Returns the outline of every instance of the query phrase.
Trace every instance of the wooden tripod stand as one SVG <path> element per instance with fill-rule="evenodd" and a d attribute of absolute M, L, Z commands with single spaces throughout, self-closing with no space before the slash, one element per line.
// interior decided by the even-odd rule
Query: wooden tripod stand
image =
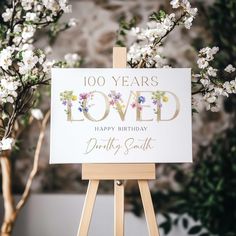
<path fill-rule="evenodd" d="M 150 192 L 148 184 L 148 180 L 155 179 L 155 164 L 82 164 L 82 179 L 89 180 L 89 183 L 84 204 L 81 218 L 78 232 L 77 236 L 87 236 L 91 219 L 99 183 L 100 180 L 114 180 L 114 194 L 115 198 L 114 211 L 114 220 L 115 224 L 114 229 L 114 236 L 124 236 L 124 185 L 122 180 L 137 180 L 140 191 L 142 201 L 143 205 L 148 228 L 149 236 L 159 236 L 159 233 L 154 210 Z M 113 68 L 126 68 L 126 48 L 116 47 L 113 50 Z"/>

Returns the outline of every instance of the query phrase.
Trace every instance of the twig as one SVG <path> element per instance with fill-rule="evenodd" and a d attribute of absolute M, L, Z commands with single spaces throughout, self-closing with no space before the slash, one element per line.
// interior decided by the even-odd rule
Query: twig
<path fill-rule="evenodd" d="M 185 12 L 175 21 L 170 30 L 169 30 L 160 38 L 156 38 L 154 41 L 153 45 L 154 49 L 159 43 L 161 43 L 164 38 L 170 33 L 174 30 L 175 26 L 179 24 L 179 22 L 188 14 Z"/>
<path fill-rule="evenodd" d="M 16 214 L 18 214 L 21 209 L 25 204 L 30 194 L 33 180 L 36 175 L 38 170 L 39 158 L 40 153 L 41 149 L 45 134 L 46 127 L 50 116 L 50 111 L 48 111 L 45 116 L 42 123 L 41 129 L 38 140 L 34 156 L 34 160 L 33 167 L 30 174 L 28 179 L 23 193 L 21 198 L 17 204 L 16 207 Z"/>
<path fill-rule="evenodd" d="M 162 37 L 158 38 L 155 39 L 152 46 L 152 49 L 155 50 L 155 48 L 159 45 L 157 44 L 161 44 L 163 39 L 170 33 L 174 30 L 175 26 L 179 24 L 179 23 L 187 14 L 185 11 L 174 23 L 172 26 Z M 143 68 L 145 66 L 147 54 L 145 54 L 138 64 L 137 67 L 138 68 Z"/>

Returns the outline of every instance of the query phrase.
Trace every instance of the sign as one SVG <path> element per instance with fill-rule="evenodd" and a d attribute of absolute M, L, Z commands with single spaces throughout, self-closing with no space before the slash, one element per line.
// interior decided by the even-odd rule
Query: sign
<path fill-rule="evenodd" d="M 52 69 L 51 106 L 51 130 L 50 163 L 149 163 L 192 162 L 191 94 L 191 69 L 185 69 L 80 69 L 59 69 Z"/>

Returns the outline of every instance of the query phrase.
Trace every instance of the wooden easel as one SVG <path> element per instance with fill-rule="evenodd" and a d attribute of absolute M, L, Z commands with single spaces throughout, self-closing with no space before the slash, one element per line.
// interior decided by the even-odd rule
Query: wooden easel
<path fill-rule="evenodd" d="M 149 236 L 159 236 L 159 233 L 152 201 L 150 191 L 148 184 L 148 180 L 155 179 L 155 164 L 82 164 L 82 179 L 89 180 L 89 182 L 84 205 L 81 218 L 78 232 L 77 236 L 87 236 L 88 234 L 93 209 L 97 193 L 99 182 L 101 180 L 114 180 L 114 227 L 114 236 L 124 236 L 124 185 L 123 180 L 137 180 L 140 191 L 142 201 L 143 205 L 148 228 Z M 115 47 L 113 50 L 113 68 L 126 68 L 126 48 L 119 47 Z"/>

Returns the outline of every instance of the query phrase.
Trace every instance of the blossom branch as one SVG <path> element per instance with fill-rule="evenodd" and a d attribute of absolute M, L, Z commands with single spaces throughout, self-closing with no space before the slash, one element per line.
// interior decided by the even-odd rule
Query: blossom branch
<path fill-rule="evenodd" d="M 180 15 L 177 19 L 175 13 L 167 14 L 164 11 L 154 12 L 151 16 L 146 28 L 133 27 L 130 31 L 127 27 L 122 30 L 129 30 L 132 35 L 135 36 L 136 40 L 131 46 L 128 53 L 127 60 L 128 65 L 132 68 L 161 68 L 170 67 L 166 58 L 163 54 L 163 40 L 168 37 L 170 33 L 178 26 L 183 25 L 186 29 L 190 29 L 193 21 L 197 13 L 197 8 L 192 8 L 188 0 L 172 0 L 170 3 L 173 9 L 177 9 L 180 11 Z M 232 76 L 236 70 L 233 65 L 228 65 L 225 69 L 224 73 L 227 77 L 223 79 L 218 77 L 218 70 L 210 65 L 219 49 L 218 47 L 205 47 L 199 51 L 197 63 L 199 72 L 192 74 L 192 85 L 193 89 L 192 96 L 194 106 L 195 104 L 195 94 L 201 94 L 202 100 L 206 104 L 206 109 L 214 112 L 219 111 L 220 106 L 219 103 L 219 98 L 223 96 L 227 97 L 231 94 L 236 92 L 236 78 L 232 80 Z"/>

